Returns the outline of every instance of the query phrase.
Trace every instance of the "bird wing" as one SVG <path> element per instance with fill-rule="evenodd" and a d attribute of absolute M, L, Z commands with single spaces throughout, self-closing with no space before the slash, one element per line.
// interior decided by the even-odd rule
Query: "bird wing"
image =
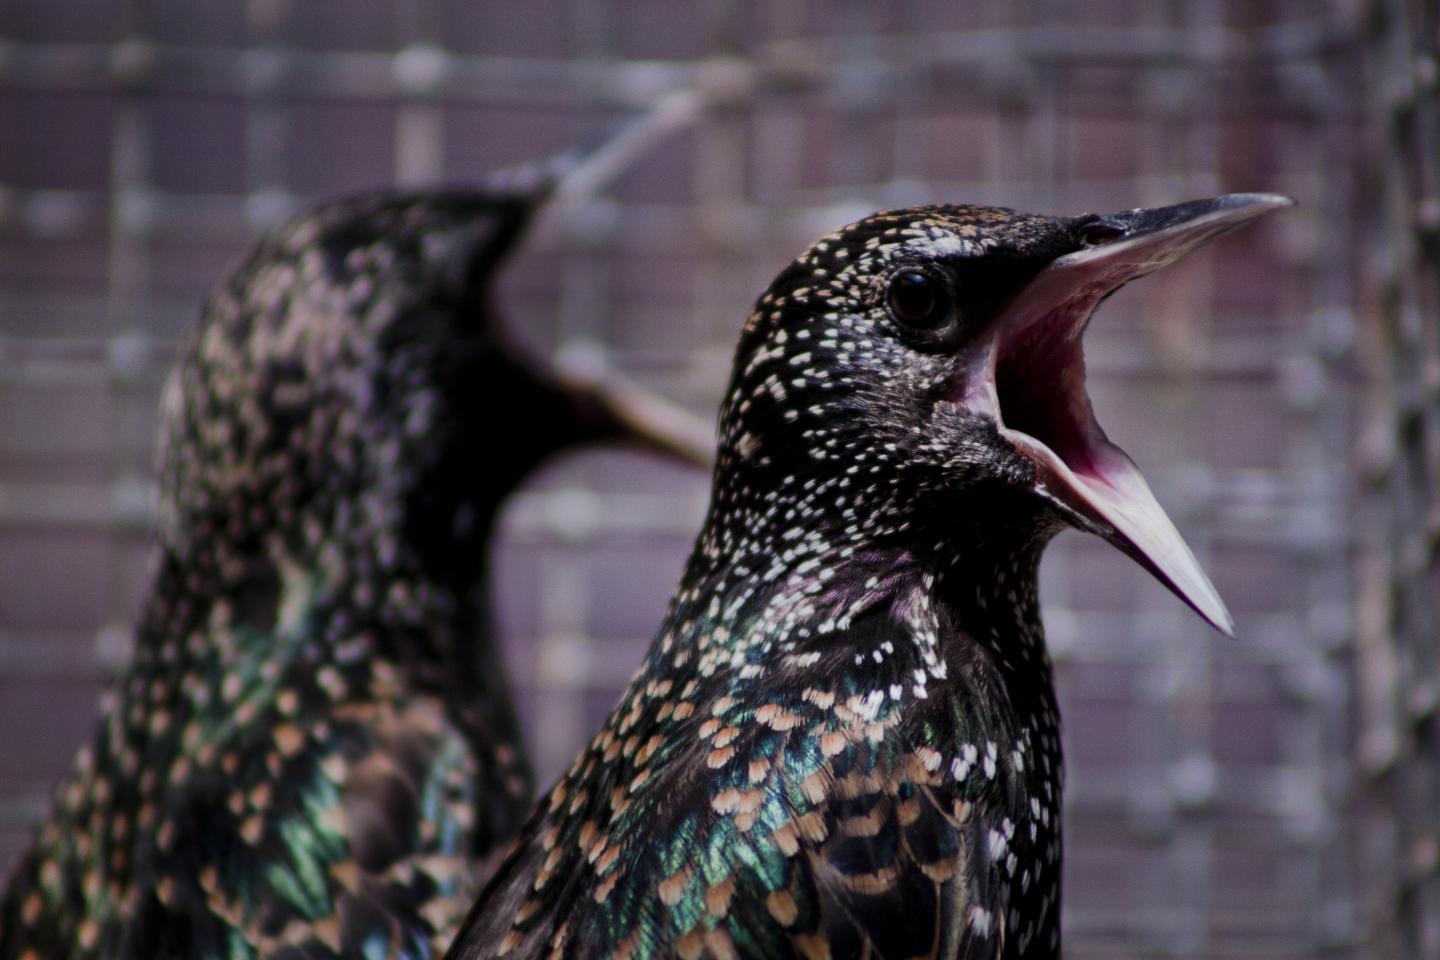
<path fill-rule="evenodd" d="M 330 667 L 314 672 L 307 682 L 296 672 L 242 686 L 233 702 L 217 697 L 215 716 L 176 716 L 177 726 L 139 741 L 136 728 L 121 732 L 118 752 L 104 732 L 93 747 L 96 760 L 73 775 L 55 820 L 15 877 L 4 921 L 14 940 L 0 955 L 25 957 L 24 948 L 56 947 L 52 955 L 191 957 L 269 956 L 422 958 L 444 945 L 434 938 L 453 928 L 475 890 L 468 885 L 478 773 L 470 750 L 435 699 L 403 696 L 322 702 L 316 695 L 318 685 L 348 682 Z M 122 769 L 125 754 L 146 758 L 137 776 L 123 780 L 97 771 Z"/>
<path fill-rule="evenodd" d="M 924 746 L 933 731 L 903 728 L 899 720 L 871 712 L 864 695 L 792 687 L 759 707 L 700 697 L 707 706 L 673 723 L 684 703 L 641 679 L 608 725 L 537 812 L 455 941 L 452 958 L 561 956 L 870 957 L 993 957 L 1004 947 L 992 914 L 1002 887 L 964 787 L 944 774 L 938 752 Z"/>

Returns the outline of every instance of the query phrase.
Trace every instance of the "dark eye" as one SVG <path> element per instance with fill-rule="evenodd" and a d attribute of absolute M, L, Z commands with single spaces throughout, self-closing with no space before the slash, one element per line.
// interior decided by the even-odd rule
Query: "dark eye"
<path fill-rule="evenodd" d="M 1096 245 L 1110 242 L 1123 237 L 1126 231 L 1122 225 L 1101 219 L 1097 219 L 1080 227 L 1080 238 L 1082 243 L 1086 245 Z"/>
<path fill-rule="evenodd" d="M 887 303 L 892 315 L 898 322 L 915 329 L 932 330 L 944 324 L 952 311 L 949 291 L 943 281 L 922 270 L 908 269 L 898 273 L 890 280 L 887 295 Z"/>

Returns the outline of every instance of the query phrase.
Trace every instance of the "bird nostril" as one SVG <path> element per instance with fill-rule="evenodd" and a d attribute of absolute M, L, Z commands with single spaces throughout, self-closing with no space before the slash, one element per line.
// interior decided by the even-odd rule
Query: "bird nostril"
<path fill-rule="evenodd" d="M 1080 239 L 1082 243 L 1088 246 L 1103 244 L 1122 238 L 1126 232 L 1124 227 L 1112 221 L 1098 219 L 1084 225 L 1080 228 Z"/>

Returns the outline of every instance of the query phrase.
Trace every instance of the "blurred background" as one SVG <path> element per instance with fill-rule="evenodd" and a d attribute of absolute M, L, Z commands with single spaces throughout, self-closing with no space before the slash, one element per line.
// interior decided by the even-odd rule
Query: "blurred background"
<path fill-rule="evenodd" d="M 1237 615 L 1239 641 L 1223 640 L 1123 556 L 1099 541 L 1065 534 L 1047 554 L 1042 585 L 1064 713 L 1069 774 L 1065 905 L 1068 957 L 1440 957 L 1440 611 L 1440 15 L 1433 0 L 871 0 L 671 3 L 666 0 L 249 0 L 7 0 L 0 4 L 0 873 L 16 857 L 93 720 L 97 693 L 128 655 L 130 625 L 149 572 L 157 392 L 206 289 L 263 230 L 318 198 L 385 184 L 460 181 L 558 149 L 674 89 L 695 89 L 711 107 L 700 122 L 644 156 L 610 189 L 534 236 L 502 284 L 514 329 L 536 352 L 620 369 L 708 417 L 718 405 L 736 332 L 751 302 L 781 266 L 822 233 L 872 209 L 942 201 L 988 202 L 1048 213 L 1104 212 L 1250 189 L 1290 193 L 1301 204 L 1121 293 L 1101 310 L 1087 344 L 1098 417 L 1141 466 Z M 705 506 L 707 477 L 636 457 L 596 452 L 549 465 L 509 507 L 497 561 L 502 628 L 542 783 L 550 780 L 601 722 L 648 644 Z"/>

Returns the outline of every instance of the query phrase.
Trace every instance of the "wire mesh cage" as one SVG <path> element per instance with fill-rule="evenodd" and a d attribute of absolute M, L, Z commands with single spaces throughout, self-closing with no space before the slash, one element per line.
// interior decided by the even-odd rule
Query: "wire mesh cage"
<path fill-rule="evenodd" d="M 1112 298 L 1088 335 L 1091 388 L 1101 422 L 1134 456 L 1237 615 L 1239 642 L 1224 641 L 1103 542 L 1065 534 L 1046 555 L 1043 596 L 1065 720 L 1068 771 L 1065 934 L 1070 957 L 1440 957 L 1436 608 L 1437 198 L 1436 11 L 1421 0 L 1190 0 L 1184 4 L 1105 0 L 703 3 L 562 0 L 469 4 L 452 0 L 262 1 L 218 6 L 151 0 L 21 2 L 0 8 L 0 731 L 0 869 L 18 853 L 93 719 L 95 697 L 128 652 L 130 623 L 148 576 L 157 391 L 207 286 L 263 231 L 317 198 L 384 184 L 456 182 L 557 149 L 675 89 L 695 90 L 707 106 L 701 121 L 640 159 L 609 191 L 549 224 L 507 273 L 502 293 L 529 348 L 620 368 L 700 412 L 716 408 L 740 321 L 773 274 L 818 235 L 872 209 L 942 201 L 991 203 L 1045 212 L 1112 211 L 1248 189 L 1290 193 L 1300 207 Z M 511 504 L 498 553 L 496 592 L 510 665 L 542 784 L 555 775 L 601 722 L 648 645 L 705 506 L 705 477 L 619 454 L 593 453 L 554 464 Z"/>
<path fill-rule="evenodd" d="M 1440 810 L 1435 801 L 1440 778 L 1440 627 L 1437 501 L 1440 454 L 1440 397 L 1436 361 L 1440 354 L 1440 72 L 1440 13 L 1433 4 L 1375 3 L 1370 10 L 1369 116 L 1378 228 L 1367 263 L 1369 308 L 1365 355 L 1370 373 L 1369 419 L 1358 443 L 1362 509 L 1357 516 L 1359 566 L 1354 665 L 1360 723 L 1356 751 L 1360 798 L 1361 904 L 1380 953 L 1396 956 L 1440 956 Z"/>

